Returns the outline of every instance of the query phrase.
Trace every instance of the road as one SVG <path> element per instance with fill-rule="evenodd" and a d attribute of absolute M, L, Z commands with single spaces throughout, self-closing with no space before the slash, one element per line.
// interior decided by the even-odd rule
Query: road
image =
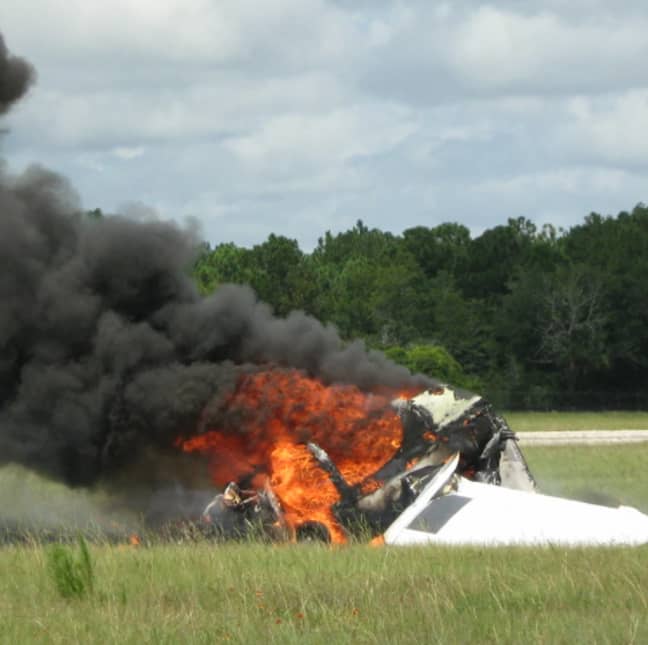
<path fill-rule="evenodd" d="M 648 441 L 648 430 L 622 430 L 597 430 L 575 431 L 549 431 L 527 432 L 516 432 L 521 447 L 529 446 L 572 445 L 623 444 L 644 442 Z"/>

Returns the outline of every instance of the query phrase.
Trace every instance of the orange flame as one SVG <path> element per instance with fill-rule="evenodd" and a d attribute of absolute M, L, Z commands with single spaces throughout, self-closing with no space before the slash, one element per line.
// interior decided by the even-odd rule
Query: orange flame
<path fill-rule="evenodd" d="M 277 371 L 260 372 L 242 377 L 236 389 L 225 403 L 222 427 L 212 428 L 200 435 L 177 441 L 184 452 L 199 452 L 209 456 L 211 479 L 219 486 L 251 476 L 254 487 L 261 487 L 268 481 L 282 504 L 287 522 L 293 528 L 306 520 L 320 522 L 326 526 L 335 542 L 345 542 L 344 532 L 333 516 L 330 508 L 339 498 L 338 492 L 306 447 L 306 442 L 313 441 L 326 451 L 349 484 L 372 488 L 376 484 L 363 481 L 389 460 L 401 445 L 402 429 L 399 417 L 389 403 L 399 396 L 411 397 L 414 393 L 384 388 L 380 392 L 366 393 L 351 385 L 328 385 L 295 371 Z"/>

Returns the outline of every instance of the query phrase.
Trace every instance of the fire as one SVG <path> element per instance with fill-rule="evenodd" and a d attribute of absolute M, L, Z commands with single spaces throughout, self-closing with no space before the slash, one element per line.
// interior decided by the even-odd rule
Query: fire
<path fill-rule="evenodd" d="M 268 482 L 282 504 L 288 524 L 294 528 L 306 520 L 320 522 L 327 527 L 334 541 L 344 542 L 344 533 L 331 512 L 331 507 L 339 498 L 337 490 L 306 447 L 308 441 L 315 442 L 327 452 L 350 485 L 377 485 L 367 479 L 393 456 L 401 445 L 402 429 L 399 416 L 389 403 L 398 396 L 411 396 L 414 392 L 400 392 L 390 389 L 366 393 L 351 385 L 328 385 L 295 371 L 271 370 L 244 376 L 225 403 L 219 427 L 210 427 L 205 433 L 177 442 L 183 451 L 208 454 L 211 479 L 216 485 L 223 486 L 229 482 L 246 479 L 256 488 Z"/>
<path fill-rule="evenodd" d="M 271 456 L 272 474 L 270 478 L 270 484 L 281 501 L 286 520 L 290 526 L 294 527 L 306 521 L 317 521 L 327 526 L 334 542 L 344 542 L 344 535 L 329 508 L 337 501 L 338 493 L 324 471 L 316 465 L 311 454 L 304 445 L 282 440 L 273 450 Z"/>

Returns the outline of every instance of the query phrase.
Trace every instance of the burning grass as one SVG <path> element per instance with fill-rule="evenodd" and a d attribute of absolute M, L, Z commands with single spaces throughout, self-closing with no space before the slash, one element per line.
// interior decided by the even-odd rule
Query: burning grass
<path fill-rule="evenodd" d="M 62 599 L 48 578 L 45 548 L 8 548 L 0 551 L 0 632 L 7 642 L 37 642 L 330 643 L 467 643 L 648 642 L 648 549 L 592 549 L 588 550 L 395 548 L 375 549 L 366 546 L 328 547 L 309 545 L 285 547 L 250 544 L 215 547 L 206 543 L 191 546 L 158 546 L 150 548 L 95 546 L 91 549 L 96 568 L 96 592 L 83 598 Z"/>

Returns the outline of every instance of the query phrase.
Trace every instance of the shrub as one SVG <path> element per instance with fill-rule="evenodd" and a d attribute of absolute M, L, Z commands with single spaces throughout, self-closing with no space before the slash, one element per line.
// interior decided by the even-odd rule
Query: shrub
<path fill-rule="evenodd" d="M 482 385 L 478 378 L 465 374 L 460 364 L 444 347 L 434 344 L 416 344 L 406 348 L 399 346 L 393 346 L 383 350 L 386 356 L 392 360 L 406 367 L 414 373 L 421 373 L 457 387 L 461 387 L 480 392 Z"/>
<path fill-rule="evenodd" d="M 47 553 L 47 560 L 49 573 L 60 595 L 65 598 L 80 597 L 93 591 L 94 583 L 94 576 L 93 565 L 86 541 L 83 537 L 79 535 L 78 542 L 78 553 L 70 546 L 59 544 L 50 547 Z"/>

